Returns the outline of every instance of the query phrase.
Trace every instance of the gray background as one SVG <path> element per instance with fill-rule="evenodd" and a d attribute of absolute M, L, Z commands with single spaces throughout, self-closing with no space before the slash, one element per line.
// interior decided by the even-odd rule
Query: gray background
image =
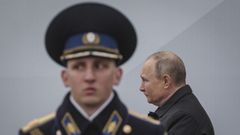
<path fill-rule="evenodd" d="M 118 9 L 128 16 L 134 24 L 137 30 L 138 36 L 138 48 L 131 60 L 122 66 L 125 72 L 121 85 L 116 88 L 121 98 L 130 109 L 146 114 L 150 110 L 154 110 L 155 107 L 147 103 L 145 98 L 139 90 L 140 80 L 139 75 L 144 59 L 150 54 L 159 50 L 170 50 L 175 52 L 184 60 L 187 70 L 187 81 L 190 85 L 209 115 L 213 123 L 215 129 L 216 135 L 239 134 L 239 125 L 240 119 L 239 115 L 240 93 L 239 89 L 240 79 L 240 59 L 240 45 L 240 1 L 238 0 L 134 0 L 130 1 L 116 0 L 99 0 L 99 2 L 108 4 Z M 61 10 L 75 3 L 84 1 L 68 0 L 20 0 L 0 0 L 0 59 L 1 63 L 0 70 L 0 131 L 2 135 L 13 135 L 17 133 L 18 129 L 34 118 L 39 117 L 55 110 L 68 90 L 64 87 L 60 78 L 61 67 L 54 63 L 47 55 L 44 46 L 44 34 L 51 19 Z"/>

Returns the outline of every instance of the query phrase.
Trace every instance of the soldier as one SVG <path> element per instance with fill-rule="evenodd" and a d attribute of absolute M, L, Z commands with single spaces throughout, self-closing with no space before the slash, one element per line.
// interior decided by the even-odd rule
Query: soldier
<path fill-rule="evenodd" d="M 128 60 L 132 55 L 135 49 L 137 37 L 134 28 L 128 19 L 117 10 L 105 5 L 94 3 L 82 3 L 70 7 L 64 10 L 57 15 L 50 24 L 47 30 L 45 39 L 46 49 L 51 58 L 57 63 L 64 67 L 61 75 L 64 85 L 71 90 L 67 93 L 62 103 L 59 107 L 56 112 L 35 120 L 31 122 L 21 129 L 19 135 L 128 135 L 160 135 L 164 134 L 163 128 L 158 121 L 140 116 L 130 112 L 118 97 L 117 93 L 113 88 L 114 85 L 118 85 L 121 79 L 122 71 L 119 66 Z"/>

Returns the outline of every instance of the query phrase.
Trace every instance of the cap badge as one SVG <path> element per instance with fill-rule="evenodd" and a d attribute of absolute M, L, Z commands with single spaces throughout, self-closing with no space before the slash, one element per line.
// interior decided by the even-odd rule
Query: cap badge
<path fill-rule="evenodd" d="M 89 33 L 85 33 L 83 36 L 82 40 L 84 44 L 84 45 L 88 45 L 91 44 L 92 46 L 92 44 L 96 45 L 100 43 L 100 38 L 98 34 L 91 32 L 87 32 Z"/>

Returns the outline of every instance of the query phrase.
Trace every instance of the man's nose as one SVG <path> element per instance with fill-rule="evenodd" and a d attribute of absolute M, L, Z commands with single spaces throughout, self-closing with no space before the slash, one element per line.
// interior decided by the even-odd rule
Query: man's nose
<path fill-rule="evenodd" d="M 142 82 L 139 89 L 141 89 L 139 90 L 143 92 L 144 90 L 145 92 L 144 85 Z"/>
<path fill-rule="evenodd" d="M 85 73 L 85 80 L 90 81 L 94 81 L 95 79 L 95 74 L 93 69 L 92 68 L 88 68 Z"/>

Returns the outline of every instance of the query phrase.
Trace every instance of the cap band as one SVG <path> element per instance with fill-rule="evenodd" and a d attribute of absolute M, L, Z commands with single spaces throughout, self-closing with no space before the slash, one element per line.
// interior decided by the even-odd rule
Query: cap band
<path fill-rule="evenodd" d="M 61 60 L 66 60 L 70 59 L 83 57 L 90 56 L 104 57 L 114 59 L 122 59 L 122 55 L 120 54 L 118 49 L 117 42 L 111 37 L 105 34 L 89 32 L 87 33 L 81 33 L 73 36 L 69 38 L 70 39 L 66 42 L 65 47 L 63 53 L 62 57 L 61 55 Z"/>
<path fill-rule="evenodd" d="M 84 51 L 82 52 L 71 54 L 61 56 L 61 59 L 62 61 L 76 58 L 91 56 L 101 57 L 113 59 L 117 59 L 121 60 L 122 59 L 122 55 L 112 54 L 103 52 L 93 51 Z"/>

